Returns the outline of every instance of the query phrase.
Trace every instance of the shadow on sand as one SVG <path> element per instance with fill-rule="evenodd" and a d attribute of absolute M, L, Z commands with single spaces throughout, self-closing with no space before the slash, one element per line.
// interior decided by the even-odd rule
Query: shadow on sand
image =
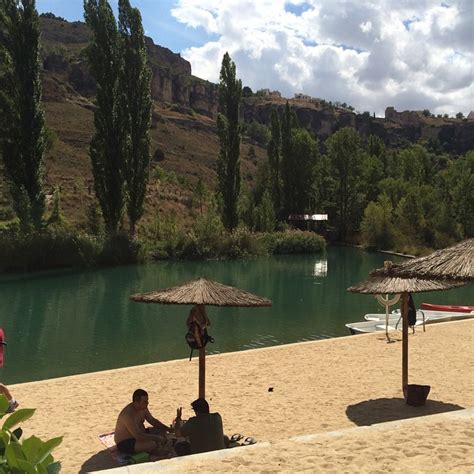
<path fill-rule="evenodd" d="M 366 426 L 379 423 L 423 416 L 464 409 L 464 407 L 454 404 L 431 400 L 427 400 L 425 406 L 415 407 L 407 405 L 403 398 L 381 398 L 377 399 L 364 401 L 347 407 L 346 412 L 347 417 L 356 424 L 360 426 Z"/>
<path fill-rule="evenodd" d="M 109 469 L 119 467 L 112 458 L 110 454 L 107 449 L 105 449 L 90 457 L 90 458 L 83 463 L 79 472 L 81 474 L 88 473 L 94 471 Z"/>

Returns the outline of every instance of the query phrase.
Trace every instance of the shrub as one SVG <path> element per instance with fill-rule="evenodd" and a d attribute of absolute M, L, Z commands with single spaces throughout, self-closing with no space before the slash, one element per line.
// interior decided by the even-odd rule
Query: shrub
<path fill-rule="evenodd" d="M 168 172 L 161 167 L 162 166 L 157 165 L 154 170 L 153 173 L 153 177 L 156 179 L 160 180 L 161 183 L 178 184 L 179 182 L 178 176 L 177 176 L 175 172 L 172 171 Z"/>
<path fill-rule="evenodd" d="M 325 249 L 325 240 L 319 235 L 308 231 L 291 230 L 283 232 L 277 232 L 265 235 L 263 239 L 269 252 L 275 254 L 296 254 L 319 253 Z"/>
<path fill-rule="evenodd" d="M 100 252 L 101 244 L 97 239 L 86 234 L 74 232 L 65 228 L 54 226 L 42 230 L 24 233 L 14 230 L 0 232 L 0 266 L 5 269 L 16 270 L 39 270 L 63 267 L 80 266 L 89 266 L 95 264 L 97 256 Z"/>
<path fill-rule="evenodd" d="M 251 88 L 247 86 L 244 86 L 242 89 L 242 97 L 251 97 L 253 96 L 253 92 Z"/>
<path fill-rule="evenodd" d="M 244 132 L 247 136 L 251 138 L 261 145 L 266 146 L 271 138 L 271 134 L 269 128 L 264 124 L 254 121 L 244 125 Z"/>
<path fill-rule="evenodd" d="M 0 221 L 7 221 L 11 220 L 15 218 L 15 214 L 13 210 L 9 207 L 0 207 Z"/>
<path fill-rule="evenodd" d="M 104 234 L 104 226 L 101 209 L 96 201 L 94 201 L 86 208 L 86 227 L 87 231 L 93 235 L 99 236 Z"/>
<path fill-rule="evenodd" d="M 35 436 L 30 437 L 20 441 L 21 431 L 21 427 L 13 430 L 16 426 L 32 417 L 36 410 L 27 408 L 17 410 L 8 416 L 1 429 L 0 442 L 0 472 L 5 473 L 52 474 L 60 471 L 60 463 L 54 459 L 51 453 L 62 441 L 62 437 L 53 438 L 45 442 Z M 3 419 L 9 406 L 9 402 L 4 395 L 0 395 L 0 418 Z"/>
<path fill-rule="evenodd" d="M 6 233 L 19 232 L 20 229 L 19 220 L 18 218 L 12 218 L 11 220 L 0 222 L 0 233 Z"/>
<path fill-rule="evenodd" d="M 265 255 L 268 253 L 267 249 L 262 240 L 255 238 L 255 234 L 251 232 L 245 227 L 239 227 L 232 232 L 225 235 L 223 240 L 222 251 L 224 257 L 231 258 L 245 258 Z"/>
<path fill-rule="evenodd" d="M 153 161 L 160 162 L 164 160 L 165 158 L 165 154 L 164 150 L 160 147 L 158 146 L 153 154 Z"/>
<path fill-rule="evenodd" d="M 138 262 L 141 248 L 141 244 L 135 240 L 130 238 L 127 234 L 120 233 L 113 237 L 107 239 L 104 244 L 99 256 L 99 263 L 106 265 L 130 264 Z"/>
<path fill-rule="evenodd" d="M 203 257 L 216 257 L 220 256 L 221 252 L 222 241 L 224 233 L 224 227 L 220 218 L 216 202 L 211 199 L 207 212 L 197 217 L 194 223 L 192 235 L 196 239 L 196 244 L 199 249 L 199 255 Z"/>
<path fill-rule="evenodd" d="M 48 225 L 57 226 L 61 227 L 67 225 L 67 223 L 62 212 L 61 207 L 61 194 L 60 187 L 56 187 L 53 194 L 53 208 L 50 216 L 47 221 Z"/>

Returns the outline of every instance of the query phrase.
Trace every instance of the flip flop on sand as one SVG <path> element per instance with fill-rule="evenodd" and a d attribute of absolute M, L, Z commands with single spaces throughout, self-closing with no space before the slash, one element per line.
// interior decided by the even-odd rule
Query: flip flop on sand
<path fill-rule="evenodd" d="M 247 437 L 242 444 L 246 446 L 255 444 L 257 441 L 252 437 Z"/>
<path fill-rule="evenodd" d="M 233 434 L 230 439 L 230 442 L 235 443 L 241 440 L 243 437 L 244 436 L 239 433 L 235 433 L 237 434 Z"/>

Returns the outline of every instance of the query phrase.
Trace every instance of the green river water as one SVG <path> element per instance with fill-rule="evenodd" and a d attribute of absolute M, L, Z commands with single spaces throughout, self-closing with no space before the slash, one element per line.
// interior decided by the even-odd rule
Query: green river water
<path fill-rule="evenodd" d="M 8 384 L 188 357 L 189 351 L 184 339 L 186 331 L 185 320 L 191 307 L 136 303 L 129 300 L 130 294 L 171 286 L 202 276 L 244 289 L 272 299 L 272 308 L 207 308 L 212 325 L 209 332 L 217 342 L 208 346 L 208 353 L 236 351 L 288 343 L 349 335 L 344 323 L 362 320 L 366 312 L 384 312 L 373 297 L 347 293 L 347 287 L 366 278 L 370 270 L 381 265 L 388 255 L 367 252 L 349 247 L 331 247 L 324 255 L 284 256 L 242 261 L 170 262 L 87 271 L 0 277 L 1 325 L 5 331 L 7 344 L 4 367 L 0 371 L 0 380 Z M 449 291 L 414 295 L 416 304 L 427 302 L 451 304 L 474 304 L 474 290 L 471 286 Z"/>

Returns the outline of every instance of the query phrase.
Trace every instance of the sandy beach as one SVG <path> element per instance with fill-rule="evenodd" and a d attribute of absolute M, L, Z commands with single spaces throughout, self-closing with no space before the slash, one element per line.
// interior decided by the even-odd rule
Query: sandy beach
<path fill-rule="evenodd" d="M 416 417 L 401 420 L 298 437 L 272 442 L 266 442 L 246 447 L 166 460 L 156 463 L 147 463 L 127 466 L 107 471 L 113 474 L 148 474 L 166 472 L 256 472 L 285 472 L 370 473 L 396 472 L 437 473 L 441 472 L 472 473 L 474 469 L 474 461 L 472 453 L 474 430 L 474 409 L 464 409 L 426 416 Z"/>
<path fill-rule="evenodd" d="M 288 438 L 304 434 L 321 433 L 474 407 L 474 320 L 428 325 L 425 334 L 420 327 L 410 338 L 410 383 L 428 384 L 432 386 L 427 405 L 416 408 L 404 404 L 401 392 L 401 334 L 397 333 L 397 341 L 388 345 L 383 334 L 353 336 L 207 357 L 207 397 L 213 410 L 222 413 L 226 434 L 239 433 L 254 437 L 261 443 L 268 441 L 283 446 L 272 455 L 283 459 L 268 470 L 291 470 L 292 460 L 299 459 L 298 448 L 288 448 Z M 133 389 L 140 387 L 149 391 L 151 412 L 163 422 L 170 423 L 178 406 L 184 406 L 184 416 L 192 415 L 188 404 L 197 397 L 198 363 L 197 358 L 192 361 L 180 360 L 10 386 L 22 407 L 37 407 L 34 417 L 24 424 L 25 436 L 35 434 L 43 439 L 63 435 L 65 440 L 55 452 L 55 457 L 61 460 L 66 473 L 86 472 L 114 467 L 112 460 L 99 442 L 98 435 L 113 430 L 117 413 L 129 402 Z M 410 428 L 409 451 L 400 446 L 390 454 L 398 458 L 402 470 L 422 470 L 417 457 L 409 454 L 414 448 L 415 439 L 421 439 L 428 453 L 432 445 L 432 464 L 437 472 L 451 469 L 453 460 L 438 446 L 443 437 L 449 437 L 449 444 L 464 446 L 458 470 L 468 472 L 474 464 L 473 428 L 455 429 L 455 421 L 436 421 L 436 430 L 428 423 L 412 425 L 425 428 Z M 262 471 L 272 465 L 271 459 L 257 464 L 258 455 L 250 449 L 240 455 L 240 465 L 224 464 L 214 470 L 231 471 L 244 463 L 248 470 Z M 351 471 L 382 471 L 388 468 L 367 449 L 367 456 L 359 455 Z M 323 455 L 310 457 L 307 465 L 296 464 L 295 470 L 307 469 L 327 471 L 338 470 Z M 325 449 L 323 444 L 316 448 L 322 453 Z M 436 433 L 435 439 L 430 439 L 430 433 Z M 347 441 L 339 447 L 343 451 Z"/>

